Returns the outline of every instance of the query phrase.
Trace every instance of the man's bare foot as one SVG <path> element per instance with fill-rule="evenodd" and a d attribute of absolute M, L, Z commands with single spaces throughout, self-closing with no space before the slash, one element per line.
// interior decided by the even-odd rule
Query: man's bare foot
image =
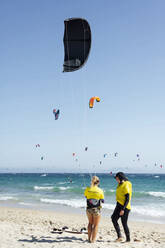
<path fill-rule="evenodd" d="M 122 238 L 120 237 L 116 239 L 115 242 L 121 242 L 122 240 Z"/>

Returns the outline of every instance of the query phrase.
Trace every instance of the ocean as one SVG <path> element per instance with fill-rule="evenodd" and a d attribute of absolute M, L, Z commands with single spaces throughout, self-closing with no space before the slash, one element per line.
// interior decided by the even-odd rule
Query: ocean
<path fill-rule="evenodd" d="M 87 185 L 90 185 L 90 174 L 71 174 L 66 173 L 62 174 L 51 173 L 46 174 L 36 173 L 34 174 L 26 173 L 11 174 L 0 174 L 0 206 L 16 207 L 38 209 L 62 211 L 62 209 L 66 211 L 81 212 L 79 213 L 85 212 L 86 202 L 83 193 Z M 133 183 L 132 209 L 130 215 L 131 220 L 145 221 L 157 223 L 165 223 L 165 174 L 127 174 L 128 179 Z M 115 206 L 115 192 L 117 183 L 113 176 L 109 174 L 98 174 L 97 175 L 100 179 L 100 186 L 103 190 L 105 195 L 105 202 L 102 211 L 103 215 L 110 217 Z"/>

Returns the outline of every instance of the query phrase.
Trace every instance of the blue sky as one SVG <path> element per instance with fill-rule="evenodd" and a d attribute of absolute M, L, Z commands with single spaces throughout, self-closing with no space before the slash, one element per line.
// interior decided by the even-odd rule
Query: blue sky
<path fill-rule="evenodd" d="M 150 172 L 165 173 L 165 160 L 164 154 L 165 140 L 165 111 L 164 107 L 165 83 L 165 51 L 164 47 L 165 41 L 165 18 L 164 14 L 165 4 L 164 0 L 140 0 L 136 1 L 128 0 L 101 0 L 85 0 L 81 1 L 77 0 L 64 1 L 50 0 L 27 0 L 5 0 L 0 2 L 0 112 L 1 116 L 0 129 L 0 171 L 23 171 L 77 172 L 91 171 L 104 172 L 122 170 L 132 172 Z M 86 64 L 81 70 L 70 73 L 62 73 L 63 68 L 64 50 L 63 44 L 64 20 L 71 17 L 82 17 L 89 21 L 92 33 L 92 45 L 90 55 Z M 101 102 L 96 104 L 92 110 L 88 108 L 89 97 L 97 95 L 101 98 Z M 53 108 L 59 108 L 61 112 L 59 120 L 55 121 L 52 112 Z M 72 155 L 74 151 L 77 155 L 78 163 Z M 140 161 L 137 161 L 136 154 L 140 154 Z M 103 160 L 103 153 L 108 153 L 107 157 Z M 41 148 L 36 149 L 35 145 L 39 143 Z M 118 157 L 114 158 L 114 152 L 118 152 Z M 83 151 L 88 145 L 88 152 Z M 40 157 L 44 155 L 44 160 L 41 161 Z M 160 164 L 164 165 L 161 170 Z"/>

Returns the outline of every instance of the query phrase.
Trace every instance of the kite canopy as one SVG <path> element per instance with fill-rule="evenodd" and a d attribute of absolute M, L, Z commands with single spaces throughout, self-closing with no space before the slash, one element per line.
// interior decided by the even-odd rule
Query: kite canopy
<path fill-rule="evenodd" d="M 60 112 L 59 108 L 56 112 L 56 109 L 53 109 L 53 113 L 55 116 L 55 120 L 58 120 Z"/>
<path fill-rule="evenodd" d="M 97 96 L 93 97 L 91 97 L 89 101 L 89 108 L 93 108 L 94 103 L 95 99 L 97 102 L 100 102 L 100 98 Z"/>
<path fill-rule="evenodd" d="M 71 18 L 64 21 L 65 28 L 63 41 L 64 43 L 64 47 L 65 55 L 64 57 L 63 72 L 71 72 L 80 69 L 85 63 L 87 61 L 91 46 L 91 32 L 90 27 L 88 23 L 85 19 L 77 18 Z"/>

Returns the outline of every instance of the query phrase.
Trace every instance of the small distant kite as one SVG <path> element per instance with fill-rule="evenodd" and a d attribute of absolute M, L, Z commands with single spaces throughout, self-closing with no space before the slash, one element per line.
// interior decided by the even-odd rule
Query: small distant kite
<path fill-rule="evenodd" d="M 36 147 L 40 147 L 40 144 L 36 144 Z"/>
<path fill-rule="evenodd" d="M 85 147 L 85 151 L 89 150 L 88 149 L 88 147 Z"/>
<path fill-rule="evenodd" d="M 137 160 L 140 161 L 140 155 L 138 154 L 136 154 Z"/>
<path fill-rule="evenodd" d="M 107 153 L 106 153 L 103 155 L 104 159 L 107 155 Z"/>
<path fill-rule="evenodd" d="M 45 158 L 42 156 L 41 159 L 42 160 Z"/>
<path fill-rule="evenodd" d="M 75 156 L 77 154 L 73 153 L 72 152 L 72 156 Z"/>
<path fill-rule="evenodd" d="M 100 161 L 100 166 L 102 163 L 102 161 Z"/>
<path fill-rule="evenodd" d="M 160 168 L 163 168 L 163 165 L 160 165 Z"/>
<path fill-rule="evenodd" d="M 118 153 L 116 152 L 115 151 L 114 156 L 117 157 Z"/>
<path fill-rule="evenodd" d="M 55 120 L 58 120 L 60 112 L 59 108 L 56 112 L 56 109 L 53 109 L 53 113 L 55 116 Z"/>
<path fill-rule="evenodd" d="M 100 98 L 96 96 L 95 97 L 91 97 L 89 101 L 89 108 L 93 108 L 95 99 L 97 102 L 100 102 Z"/>

